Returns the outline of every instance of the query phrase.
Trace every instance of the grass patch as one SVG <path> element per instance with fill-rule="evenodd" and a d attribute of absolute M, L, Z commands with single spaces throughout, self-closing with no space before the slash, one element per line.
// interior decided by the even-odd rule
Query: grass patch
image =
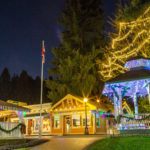
<path fill-rule="evenodd" d="M 29 147 L 25 148 L 15 149 L 16 150 L 29 150 L 33 147 Z"/>
<path fill-rule="evenodd" d="M 26 143 L 30 140 L 27 139 L 4 139 L 0 140 L 0 146 L 9 145 L 16 145 Z"/>
<path fill-rule="evenodd" d="M 132 137 L 118 137 L 108 138 L 98 141 L 94 143 L 88 147 L 88 150 L 150 150 L 150 136 L 134 136 Z"/>
<path fill-rule="evenodd" d="M 22 150 L 30 150 L 31 148 L 32 147 L 36 145 L 37 145 L 50 141 L 47 139 L 1 139 L 0 142 L 0 150 L 2 147 L 4 148 L 3 146 L 5 146 L 5 150 L 6 149 Z"/>

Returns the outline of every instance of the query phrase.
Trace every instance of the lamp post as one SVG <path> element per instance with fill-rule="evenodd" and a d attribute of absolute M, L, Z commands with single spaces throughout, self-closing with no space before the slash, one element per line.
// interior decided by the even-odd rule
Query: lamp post
<path fill-rule="evenodd" d="M 85 135 L 88 135 L 89 134 L 88 130 L 87 119 L 87 103 L 88 99 L 86 98 L 84 98 L 85 106 Z"/>

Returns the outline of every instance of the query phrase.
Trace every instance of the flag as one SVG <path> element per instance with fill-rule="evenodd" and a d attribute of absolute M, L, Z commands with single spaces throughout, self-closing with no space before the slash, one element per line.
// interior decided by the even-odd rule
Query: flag
<path fill-rule="evenodd" d="M 45 47 L 44 42 L 43 40 L 42 52 L 42 63 L 45 63 Z"/>

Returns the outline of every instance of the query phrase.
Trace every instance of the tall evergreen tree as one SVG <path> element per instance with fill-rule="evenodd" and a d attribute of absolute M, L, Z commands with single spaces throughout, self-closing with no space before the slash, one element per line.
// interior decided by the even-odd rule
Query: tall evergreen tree
<path fill-rule="evenodd" d="M 99 65 L 99 72 L 101 76 L 102 76 L 104 81 L 106 81 L 117 76 L 122 73 L 126 73 L 126 68 L 124 68 L 125 63 L 130 60 L 132 59 L 143 58 L 150 58 L 149 48 L 150 50 L 149 34 L 147 34 L 149 31 L 149 24 L 150 4 L 150 0 L 132 0 L 127 3 L 127 1 L 121 0 L 125 3 L 119 3 L 117 11 L 115 14 L 115 18 L 111 20 L 111 24 L 113 25 L 113 29 L 115 29 L 109 35 L 110 41 L 110 46 L 106 48 L 107 52 L 104 56 L 102 61 L 98 61 Z"/>
<path fill-rule="evenodd" d="M 60 44 L 57 48 L 53 48 L 53 53 L 55 57 L 52 63 L 53 67 L 50 71 L 50 74 L 54 76 L 57 80 L 47 80 L 47 87 L 51 90 L 48 95 L 50 99 L 51 99 L 55 102 L 64 96 L 68 93 L 77 94 L 81 96 L 88 94 L 90 96 L 94 88 L 98 89 L 101 85 L 97 73 L 97 69 L 95 63 L 96 58 L 102 56 L 102 51 L 100 50 L 105 42 L 104 34 L 103 36 L 102 31 L 104 28 L 104 14 L 101 8 L 102 4 L 100 0 L 66 0 L 66 7 L 62 14 L 61 18 L 58 22 L 64 27 L 62 34 L 62 40 Z M 89 82 L 93 80 L 93 83 Z M 95 84 L 97 80 L 97 85 Z"/>
<path fill-rule="evenodd" d="M 137 19 L 137 17 L 139 17 L 150 5 L 150 0 L 127 0 L 129 1 L 120 0 L 120 2 L 118 6 L 119 6 L 117 10 L 116 17 L 117 22 L 118 20 L 121 21 L 131 21 Z"/>
<path fill-rule="evenodd" d="M 10 76 L 9 72 L 7 68 L 4 68 L 4 69 L 0 77 L 0 86 L 1 84 L 0 89 L 0 99 L 5 100 L 10 99 Z"/>
<path fill-rule="evenodd" d="M 29 104 L 38 104 L 40 101 L 40 96 L 41 80 L 38 76 L 34 79 L 30 76 L 28 74 L 24 69 L 18 77 L 15 73 L 11 79 L 9 72 L 7 68 L 5 68 L 1 74 L 0 79 L 0 99 L 5 100 L 11 99 L 12 100 L 25 102 Z M 48 92 L 44 81 L 43 96 L 43 102 L 49 102 L 48 97 L 47 99 L 47 94 Z"/>
<path fill-rule="evenodd" d="M 138 105 L 139 113 L 150 113 L 150 108 L 149 101 L 149 97 L 147 96 L 145 97 L 139 97 L 138 100 Z"/>
<path fill-rule="evenodd" d="M 62 13 L 62 17 L 59 21 L 59 23 L 65 27 L 65 29 L 62 33 L 62 39 L 64 46 L 65 44 L 66 51 L 67 49 L 70 50 L 75 49 L 75 50 L 79 49 L 80 51 L 80 53 L 85 53 L 89 51 L 91 51 L 93 45 L 97 48 L 99 48 L 102 44 L 103 40 L 102 39 L 104 38 L 100 31 L 104 26 L 103 17 L 103 12 L 100 7 L 102 4 L 100 0 L 66 0 L 66 8 Z"/>
<path fill-rule="evenodd" d="M 19 100 L 18 94 L 19 90 L 18 92 L 19 88 L 18 86 L 19 82 L 19 76 L 15 74 L 14 74 L 11 80 L 11 96 L 10 96 L 12 100 Z"/>
<path fill-rule="evenodd" d="M 30 85 L 31 81 L 30 82 L 30 78 L 25 70 L 23 70 L 20 75 L 18 85 L 17 92 L 18 90 L 18 97 L 19 101 L 29 102 L 30 103 L 31 102 L 32 88 Z"/>
<path fill-rule="evenodd" d="M 33 93 L 32 93 L 34 98 L 32 99 L 34 99 L 32 103 L 38 103 L 36 104 L 40 103 L 40 90 L 41 84 L 41 80 L 39 76 L 37 76 L 34 81 Z"/>

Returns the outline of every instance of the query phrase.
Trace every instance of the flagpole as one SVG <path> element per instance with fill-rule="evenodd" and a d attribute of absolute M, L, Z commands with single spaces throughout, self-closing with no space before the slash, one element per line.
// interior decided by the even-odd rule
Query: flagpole
<path fill-rule="evenodd" d="M 44 65 L 43 65 L 44 63 L 43 63 L 43 58 L 42 58 L 42 66 L 41 65 L 40 126 L 39 126 L 39 138 L 41 138 L 42 136 L 43 67 Z M 43 46 L 44 46 L 44 40 L 43 40 L 43 46 L 42 46 L 43 49 Z M 42 56 L 42 57 L 44 57 Z"/>

